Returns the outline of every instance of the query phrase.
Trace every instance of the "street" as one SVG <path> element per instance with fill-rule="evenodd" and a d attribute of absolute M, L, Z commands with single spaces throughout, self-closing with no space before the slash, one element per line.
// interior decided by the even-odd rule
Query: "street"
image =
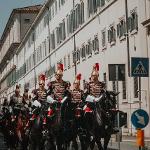
<path fill-rule="evenodd" d="M 123 142 L 120 143 L 120 150 L 136 150 L 140 149 L 136 146 L 135 139 L 135 137 L 125 137 L 124 139 L 123 137 Z M 116 143 L 114 138 L 112 138 L 109 143 L 109 150 L 118 150 L 118 143 L 117 141 Z M 0 150 L 7 150 L 3 137 L 3 136 L 0 132 Z M 150 141 L 148 140 L 146 140 L 146 147 L 147 147 L 148 144 L 149 146 L 149 148 L 146 148 L 143 150 L 150 150 Z M 98 150 L 96 145 L 94 150 Z"/>

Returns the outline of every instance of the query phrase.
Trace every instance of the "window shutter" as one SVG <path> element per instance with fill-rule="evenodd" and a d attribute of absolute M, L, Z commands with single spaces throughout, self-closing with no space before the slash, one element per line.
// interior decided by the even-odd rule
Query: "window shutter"
<path fill-rule="evenodd" d="M 93 9 L 95 13 L 97 10 L 97 0 L 93 0 Z"/>
<path fill-rule="evenodd" d="M 78 28 L 81 23 L 81 10 L 80 12 L 81 8 L 79 4 L 77 4 L 77 26 Z"/>
<path fill-rule="evenodd" d="M 99 40 L 97 36 L 95 38 L 95 45 L 96 51 L 99 51 Z"/>
<path fill-rule="evenodd" d="M 111 40 L 111 32 L 112 31 L 108 30 L 108 40 L 109 44 Z"/>
<path fill-rule="evenodd" d="M 121 23 L 117 24 L 117 35 L 119 38 L 120 34 L 120 24 Z"/>
<path fill-rule="evenodd" d="M 105 4 L 105 0 L 101 0 L 101 6 L 102 8 Z"/>
<path fill-rule="evenodd" d="M 116 31 L 113 27 L 113 41 L 116 41 Z"/>
<path fill-rule="evenodd" d="M 136 12 L 135 15 L 135 29 L 138 30 L 138 16 Z"/>
<path fill-rule="evenodd" d="M 127 22 L 128 27 L 128 31 L 131 32 L 131 26 L 132 18 L 131 17 L 132 16 L 128 17 L 128 24 Z"/>
<path fill-rule="evenodd" d="M 97 0 L 97 7 L 100 7 L 100 0 Z"/>
<path fill-rule="evenodd" d="M 63 40 L 67 39 L 66 38 L 66 30 L 65 23 L 65 19 L 63 22 Z"/>
<path fill-rule="evenodd" d="M 85 23 L 84 22 L 84 3 L 82 1 L 80 7 L 81 5 L 81 10 L 80 8 L 81 12 L 81 24 Z"/>

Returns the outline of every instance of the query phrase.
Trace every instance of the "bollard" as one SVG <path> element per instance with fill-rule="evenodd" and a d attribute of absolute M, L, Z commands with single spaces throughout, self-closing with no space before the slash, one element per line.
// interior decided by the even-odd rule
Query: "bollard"
<path fill-rule="evenodd" d="M 136 137 L 137 143 L 136 141 L 137 145 L 138 147 L 139 145 L 139 150 L 142 150 L 144 147 L 144 130 L 138 129 L 137 132 L 137 139 Z"/>

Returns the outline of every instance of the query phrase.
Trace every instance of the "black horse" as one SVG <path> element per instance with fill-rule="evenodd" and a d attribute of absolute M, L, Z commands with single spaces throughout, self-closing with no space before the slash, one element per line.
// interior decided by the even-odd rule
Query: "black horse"
<path fill-rule="evenodd" d="M 87 113 L 84 114 L 84 120 L 86 131 L 86 135 L 88 138 L 88 140 L 86 140 L 90 143 L 85 143 L 92 149 L 94 149 L 95 143 L 96 142 L 98 146 L 99 150 L 107 150 L 107 148 L 113 129 L 113 119 L 115 115 L 115 114 L 112 110 L 116 109 L 115 108 L 116 101 L 115 97 L 116 97 L 118 93 L 116 93 L 116 94 L 112 92 L 104 91 L 100 98 L 95 101 L 92 105 L 94 108 L 93 112 Z M 102 146 L 101 142 L 101 138 L 104 138 L 104 146 Z M 92 136 L 92 141 L 91 139 Z"/>
<path fill-rule="evenodd" d="M 27 132 L 29 132 L 29 150 L 42 150 L 44 149 L 43 144 L 43 124 L 44 114 L 46 109 L 45 108 L 45 104 L 43 103 L 41 107 L 36 107 L 34 108 L 32 113 L 33 113 L 31 118 L 30 121 L 29 128 L 28 126 Z"/>
<path fill-rule="evenodd" d="M 65 95 L 63 100 L 61 102 L 55 101 L 55 103 L 51 104 L 51 108 L 54 112 L 52 116 L 49 118 L 48 119 L 49 128 L 50 138 L 53 139 L 53 143 L 55 143 L 58 150 L 64 150 L 69 149 L 71 142 L 73 142 L 73 145 L 76 150 L 78 149 L 77 143 L 76 141 L 77 133 L 77 129 L 75 115 L 74 107 L 71 101 L 71 94 L 69 91 L 65 91 Z"/>

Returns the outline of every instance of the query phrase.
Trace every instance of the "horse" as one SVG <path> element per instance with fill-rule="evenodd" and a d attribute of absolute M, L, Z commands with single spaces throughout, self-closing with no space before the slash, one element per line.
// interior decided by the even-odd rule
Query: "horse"
<path fill-rule="evenodd" d="M 115 108 L 116 99 L 114 98 L 120 93 L 115 93 L 107 91 L 104 91 L 98 99 L 95 99 L 94 97 L 95 102 L 92 103 L 92 106 L 94 106 L 94 108 L 92 112 L 86 112 L 84 113 L 84 117 L 85 127 L 87 132 L 86 134 L 88 138 L 88 143 L 85 144 L 89 145 L 86 147 L 89 147 L 90 145 L 91 150 L 94 149 L 95 143 L 96 142 L 98 146 L 99 150 L 107 150 L 108 144 L 111 137 L 113 126 L 113 122 L 112 120 L 113 116 L 111 116 L 113 108 L 114 110 Z M 102 146 L 101 142 L 101 138 L 104 138 L 104 146 Z M 91 136 L 94 139 L 90 140 Z"/>
<path fill-rule="evenodd" d="M 70 146 L 71 141 L 75 141 L 72 143 L 75 144 L 76 142 L 76 147 L 74 144 L 75 149 L 78 149 L 77 146 L 76 140 L 75 140 L 77 136 L 77 130 L 75 120 L 74 112 L 73 107 L 71 101 L 71 93 L 68 91 L 65 92 L 65 96 L 64 98 L 61 102 L 57 101 L 56 101 L 53 103 L 54 100 L 49 95 L 48 100 L 52 102 L 49 102 L 54 104 L 51 104 L 51 110 L 53 110 L 54 114 L 52 118 L 51 116 L 48 120 L 49 124 L 49 131 L 51 134 L 51 138 L 54 140 L 53 143 L 56 143 L 56 146 L 58 150 L 60 150 L 65 149 L 65 150 L 69 148 Z"/>
<path fill-rule="evenodd" d="M 31 118 L 30 120 L 30 124 L 29 124 L 27 132 L 29 132 L 29 150 L 43 150 L 43 133 L 42 135 L 43 129 L 43 118 L 45 110 L 45 105 L 42 104 L 42 106 L 37 100 L 36 103 L 37 103 L 41 106 L 40 107 L 38 106 L 33 109 L 32 113 L 33 113 Z"/>

